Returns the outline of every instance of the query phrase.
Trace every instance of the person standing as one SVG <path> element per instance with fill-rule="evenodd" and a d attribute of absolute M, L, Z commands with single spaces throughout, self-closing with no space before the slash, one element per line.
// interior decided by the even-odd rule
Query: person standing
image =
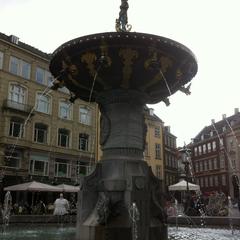
<path fill-rule="evenodd" d="M 54 203 L 54 210 L 53 215 L 63 216 L 64 215 L 68 214 L 69 207 L 69 203 L 67 199 L 63 198 L 63 194 L 61 192 L 60 197 L 61 198 L 57 198 Z"/>

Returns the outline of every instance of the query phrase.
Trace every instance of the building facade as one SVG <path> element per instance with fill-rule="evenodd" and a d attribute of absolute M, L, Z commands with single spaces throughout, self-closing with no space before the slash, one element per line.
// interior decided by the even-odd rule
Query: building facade
<path fill-rule="evenodd" d="M 163 134 L 164 124 L 162 120 L 154 114 L 153 109 L 145 107 L 145 113 L 144 111 L 145 122 L 147 129 L 145 147 L 144 158 L 146 162 L 147 160 L 148 165 L 151 166 L 153 172 L 155 176 L 159 178 L 160 180 L 164 181 L 164 147 Z"/>
<path fill-rule="evenodd" d="M 222 120 L 216 122 L 212 120 L 211 124 L 203 129 L 193 140 L 191 146 L 193 170 L 194 170 L 194 175 L 197 184 L 199 184 L 203 193 L 206 193 L 214 191 L 223 191 L 227 195 L 229 195 L 234 198 L 239 198 L 239 186 L 233 185 L 234 179 L 239 179 L 240 175 L 239 142 L 240 144 L 240 134 L 239 130 L 240 126 L 240 113 L 236 108 L 233 116 L 227 117 L 224 114 Z"/>
<path fill-rule="evenodd" d="M 61 183 L 66 182 L 73 183 L 77 182 L 78 176 L 87 173 L 90 166 L 95 162 L 96 132 L 98 115 L 97 106 L 77 99 L 74 104 L 69 103 L 70 94 L 67 89 L 63 88 L 58 91 L 54 91 L 50 89 L 51 85 L 54 80 L 48 69 L 50 59 L 50 55 L 42 52 L 22 42 L 15 36 L 8 36 L 1 33 L 0 36 L 0 105 L 1 109 L 0 114 L 0 176 L 2 187 L 35 179 L 50 183 Z"/>
<path fill-rule="evenodd" d="M 165 182 L 166 191 L 168 188 L 168 186 L 173 184 L 177 183 L 179 178 L 178 173 L 178 158 L 176 142 L 177 137 L 172 134 L 170 130 L 170 126 L 165 126 L 164 129 L 164 160 Z"/>

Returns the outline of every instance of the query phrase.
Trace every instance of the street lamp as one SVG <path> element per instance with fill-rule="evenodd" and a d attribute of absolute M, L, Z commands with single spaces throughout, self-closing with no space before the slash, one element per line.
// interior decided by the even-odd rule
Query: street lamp
<path fill-rule="evenodd" d="M 190 206 L 190 202 L 189 185 L 189 173 L 190 157 L 191 150 L 184 146 L 183 148 L 178 151 L 181 153 L 182 164 L 184 165 L 184 175 L 186 182 L 186 197 L 184 207 L 184 212 L 186 215 Z"/>

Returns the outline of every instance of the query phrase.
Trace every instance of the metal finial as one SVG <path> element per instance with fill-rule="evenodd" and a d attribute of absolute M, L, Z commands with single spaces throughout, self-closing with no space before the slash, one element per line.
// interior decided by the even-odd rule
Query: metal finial
<path fill-rule="evenodd" d="M 116 23 L 115 27 L 117 32 L 129 32 L 131 30 L 132 26 L 129 24 L 128 23 L 127 11 L 129 7 L 128 0 L 121 0 L 121 4 L 120 8 L 119 17 L 120 18 L 116 19 Z"/>

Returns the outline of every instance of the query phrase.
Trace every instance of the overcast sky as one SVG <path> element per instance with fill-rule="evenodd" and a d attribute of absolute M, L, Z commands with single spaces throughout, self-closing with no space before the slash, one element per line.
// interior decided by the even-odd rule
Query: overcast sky
<path fill-rule="evenodd" d="M 223 114 L 232 115 L 235 108 L 240 108 L 240 79 L 239 74 L 240 66 L 240 12 L 240 0 L 129 0 L 128 21 L 132 26 L 132 31 L 150 33 L 170 38 L 183 44 L 192 50 L 197 57 L 199 68 L 197 75 L 192 81 L 191 90 L 192 94 L 188 97 L 180 91 L 170 97 L 171 104 L 167 108 L 164 103 L 154 104 L 155 113 L 167 124 L 171 126 L 171 132 L 178 137 L 178 146 L 187 143 L 201 131 L 204 126 L 210 125 L 212 119 L 221 120 Z M 121 0 L 12 0 L 0 0 L 0 32 L 10 35 L 12 34 L 18 36 L 20 40 L 45 52 L 50 53 L 63 43 L 74 38 L 93 33 L 115 31 L 115 20 L 118 16 Z"/>

